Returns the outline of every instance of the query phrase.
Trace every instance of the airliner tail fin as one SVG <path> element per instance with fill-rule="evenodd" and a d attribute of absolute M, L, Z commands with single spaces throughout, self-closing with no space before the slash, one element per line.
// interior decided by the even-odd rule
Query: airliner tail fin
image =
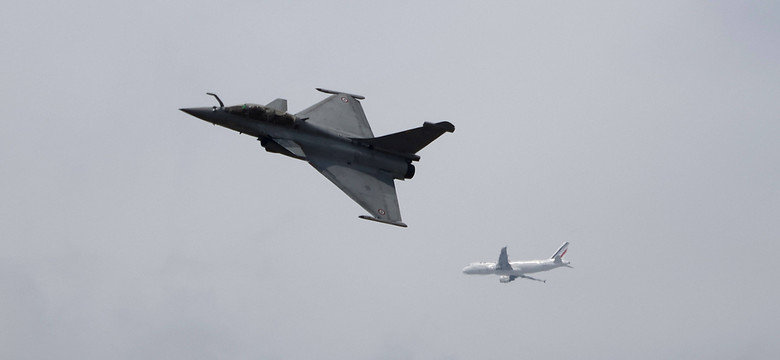
<path fill-rule="evenodd" d="M 564 256 L 568 249 L 569 243 L 570 242 L 566 242 L 552 255 L 551 259 L 554 259 L 556 262 L 560 262 L 562 257 Z"/>

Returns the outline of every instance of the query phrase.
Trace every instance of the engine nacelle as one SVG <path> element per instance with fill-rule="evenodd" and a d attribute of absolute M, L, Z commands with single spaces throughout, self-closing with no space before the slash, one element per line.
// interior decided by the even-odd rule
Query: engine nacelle
<path fill-rule="evenodd" d="M 333 157 L 352 165 L 360 165 L 381 170 L 389 174 L 395 179 L 401 180 L 410 179 L 415 175 L 415 167 L 408 158 L 403 157 L 396 154 L 376 150 L 369 146 L 361 142 L 361 139 L 351 139 L 349 143 L 345 142 L 339 142 L 333 147 L 325 147 L 318 149 L 324 152 L 326 152 Z"/>
<path fill-rule="evenodd" d="M 415 174 L 415 168 L 413 164 L 409 163 L 407 167 L 407 170 L 404 176 L 405 179 L 412 179 Z"/>
<path fill-rule="evenodd" d="M 512 281 L 513 279 L 506 275 L 502 275 L 504 276 L 500 276 L 499 279 L 500 283 L 508 283 Z"/>

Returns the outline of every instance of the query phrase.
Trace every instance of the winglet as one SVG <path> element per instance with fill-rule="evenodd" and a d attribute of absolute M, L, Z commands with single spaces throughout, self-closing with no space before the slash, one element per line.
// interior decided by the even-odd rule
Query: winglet
<path fill-rule="evenodd" d="M 325 93 L 337 95 L 340 94 L 345 94 L 350 96 L 356 99 L 361 100 L 365 99 L 365 97 L 360 95 L 352 94 L 344 92 L 336 91 L 327 89 L 319 88 L 314 88 L 318 91 Z"/>
<path fill-rule="evenodd" d="M 379 219 L 371 216 L 365 215 L 360 215 L 359 218 L 378 222 L 397 226 L 406 228 L 408 226 L 404 223 L 399 221 L 395 222 L 387 220 Z"/>

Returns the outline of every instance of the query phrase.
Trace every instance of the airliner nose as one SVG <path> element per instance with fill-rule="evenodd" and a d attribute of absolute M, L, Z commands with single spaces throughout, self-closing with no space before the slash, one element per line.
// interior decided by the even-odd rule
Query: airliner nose
<path fill-rule="evenodd" d="M 467 274 L 471 273 L 470 272 L 472 267 L 471 266 L 467 266 L 462 269 L 462 273 Z"/>

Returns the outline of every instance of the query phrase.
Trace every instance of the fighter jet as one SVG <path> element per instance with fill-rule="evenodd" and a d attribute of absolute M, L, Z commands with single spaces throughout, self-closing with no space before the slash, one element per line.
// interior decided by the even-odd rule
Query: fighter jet
<path fill-rule="evenodd" d="M 257 138 L 267 151 L 306 161 L 333 183 L 371 215 L 359 215 L 360 218 L 403 227 L 407 226 L 402 220 L 393 180 L 411 179 L 416 172 L 412 162 L 421 160 L 416 153 L 446 132 L 454 133 L 454 125 L 447 121 L 435 123 L 426 122 L 420 127 L 380 137 L 374 137 L 359 100 L 364 100 L 363 96 L 318 88 L 320 92 L 332 94 L 318 103 L 294 115 L 287 112 L 287 99 L 277 99 L 265 106 L 249 103 L 226 107 L 219 97 L 212 93 L 206 93 L 215 97 L 220 106 L 185 108 L 179 110 L 205 121 L 231 129 Z"/>
<path fill-rule="evenodd" d="M 569 242 L 565 242 L 549 259 L 514 262 L 509 262 L 506 249 L 508 248 L 503 246 L 497 263 L 479 262 L 481 263 L 473 263 L 467 266 L 462 270 L 464 274 L 473 275 L 489 275 L 494 274 L 499 276 L 500 283 L 508 283 L 518 278 L 522 278 L 536 281 L 547 282 L 524 274 L 551 270 L 560 267 L 567 267 L 571 268 L 569 261 L 563 261 L 562 258 L 567 251 Z"/>

